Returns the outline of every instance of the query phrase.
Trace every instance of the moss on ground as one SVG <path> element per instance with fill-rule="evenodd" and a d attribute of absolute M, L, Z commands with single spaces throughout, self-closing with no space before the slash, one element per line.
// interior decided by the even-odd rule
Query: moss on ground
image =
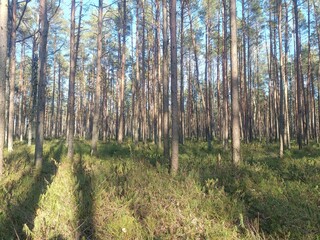
<path fill-rule="evenodd" d="M 97 157 L 90 156 L 90 146 L 88 142 L 77 140 L 75 146 L 75 162 L 69 163 L 66 159 L 66 149 L 63 141 L 55 140 L 45 143 L 45 161 L 43 171 L 37 174 L 33 168 L 33 150 L 23 144 L 16 145 L 15 151 L 11 154 L 6 153 L 6 173 L 0 184 L 0 239 L 28 238 L 41 239 L 72 239 L 79 237 L 85 239 L 318 239 L 320 235 L 320 187 L 320 153 L 318 145 L 312 144 L 301 150 L 295 148 L 286 151 L 283 159 L 278 159 L 278 149 L 276 144 L 263 145 L 258 142 L 242 146 L 243 163 L 239 168 L 232 167 L 230 152 L 223 150 L 216 142 L 209 151 L 205 142 L 188 142 L 180 148 L 180 173 L 174 178 L 167 173 L 168 161 L 162 155 L 162 150 L 151 144 L 134 145 L 130 141 L 119 146 L 116 142 L 100 143 Z"/>

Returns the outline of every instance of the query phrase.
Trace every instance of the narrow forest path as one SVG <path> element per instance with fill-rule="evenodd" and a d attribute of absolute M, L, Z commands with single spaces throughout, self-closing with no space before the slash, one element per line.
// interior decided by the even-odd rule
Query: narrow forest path
<path fill-rule="evenodd" d="M 302 152 L 295 148 L 285 152 L 284 160 L 277 159 L 277 146 L 273 144 L 264 146 L 257 143 L 244 146 L 243 153 L 246 161 L 236 169 L 231 163 L 230 153 L 222 151 L 222 146 L 218 146 L 214 149 L 208 150 L 205 143 L 186 142 L 180 149 L 180 173 L 174 178 L 169 173 L 163 157 L 155 144 L 136 145 L 129 141 L 119 145 L 116 141 L 99 142 L 97 156 L 90 156 L 90 142 L 83 140 L 76 140 L 74 162 L 69 162 L 66 156 L 67 151 L 64 140 L 50 140 L 44 144 L 44 163 L 42 172 L 37 174 L 33 169 L 34 149 L 18 142 L 13 154 L 7 154 L 7 171 L 0 183 L 0 239 L 149 239 L 262 239 L 266 238 L 287 239 L 291 238 L 318 239 L 320 222 L 319 203 L 320 157 L 319 148 L 316 144 L 305 148 Z M 220 162 L 216 162 L 218 153 L 222 153 Z"/>
<path fill-rule="evenodd" d="M 43 170 L 41 173 L 34 171 L 33 164 L 34 155 L 33 148 L 25 145 L 18 146 L 16 150 L 8 156 L 7 165 L 11 167 L 7 170 L 7 176 L 1 180 L 1 184 L 0 197 L 1 201 L 0 208 L 0 239 L 24 238 L 23 225 L 25 224 L 32 229 L 38 203 L 41 195 L 45 190 L 47 185 L 51 183 L 52 179 L 56 172 L 56 166 L 51 159 L 60 159 L 62 154 L 63 142 L 57 140 L 52 142 L 44 147 L 44 155 Z"/>

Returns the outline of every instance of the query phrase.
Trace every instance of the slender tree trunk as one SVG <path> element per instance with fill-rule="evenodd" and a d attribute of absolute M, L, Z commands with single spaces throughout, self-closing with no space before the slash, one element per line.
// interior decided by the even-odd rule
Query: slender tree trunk
<path fill-rule="evenodd" d="M 221 10 L 219 10 L 218 13 L 218 24 L 217 49 L 217 78 L 216 82 L 217 86 L 217 123 L 219 131 L 219 140 L 221 140 L 222 136 L 223 136 L 222 131 L 221 107 L 220 92 L 220 54 L 220 32 L 220 14 Z M 220 4 L 219 5 L 220 7 Z"/>
<path fill-rule="evenodd" d="M 231 35 L 231 73 L 232 105 L 232 152 L 233 162 L 235 165 L 239 165 L 241 160 L 240 147 L 240 131 L 239 108 L 239 95 L 238 76 L 237 53 L 237 36 L 236 13 L 236 0 L 230 0 L 230 13 Z"/>
<path fill-rule="evenodd" d="M 306 138 L 308 144 L 312 133 L 311 131 L 312 129 L 311 123 L 312 121 L 312 104 L 311 93 L 312 95 L 311 83 L 312 79 L 311 78 L 311 66 L 312 68 L 311 59 L 311 45 L 310 40 L 311 36 L 310 25 L 310 0 L 307 1 L 308 11 L 307 15 L 308 33 L 308 56 L 307 81 L 307 94 L 306 98 L 307 102 L 305 102 L 305 106 L 306 110 L 305 109 L 306 119 L 306 129 L 305 134 L 306 132 Z"/>
<path fill-rule="evenodd" d="M 181 14 L 180 12 L 181 17 L 180 22 L 181 26 L 180 31 L 180 77 L 180 114 L 179 143 L 182 144 L 184 143 L 184 130 L 185 126 L 184 124 L 185 120 L 184 99 L 184 11 L 185 1 L 181 0 Z"/>
<path fill-rule="evenodd" d="M 205 127 L 207 141 L 208 149 L 210 149 L 212 148 L 211 139 L 212 138 L 211 134 L 211 130 L 210 126 L 211 122 L 210 117 L 210 113 L 209 108 L 210 110 L 209 95 L 208 82 L 209 56 L 208 44 L 209 34 L 209 20 L 207 20 L 206 25 L 206 36 L 205 34 L 206 41 L 205 39 L 206 44 L 205 49 L 205 82 L 205 102 L 206 122 L 206 129 Z"/>
<path fill-rule="evenodd" d="M 60 119 L 61 107 L 61 64 L 62 63 L 58 62 L 58 88 L 57 103 L 56 116 L 55 120 L 56 124 L 55 131 L 55 135 L 54 133 L 55 138 L 60 137 L 60 128 L 61 124 Z"/>
<path fill-rule="evenodd" d="M 25 44 L 26 43 L 22 42 L 21 47 L 21 51 L 20 70 L 19 91 L 20 96 L 19 107 L 19 127 L 20 141 L 22 142 L 24 138 L 25 122 L 25 105 L 26 107 L 25 100 L 25 86 L 24 73 L 25 59 L 24 61 L 25 53 Z"/>
<path fill-rule="evenodd" d="M 34 119 L 35 121 L 36 110 L 37 106 L 37 102 L 38 82 L 38 54 L 37 56 L 38 48 L 37 38 L 35 34 L 33 38 L 32 57 L 32 69 L 31 78 L 32 90 L 30 98 L 31 98 L 30 103 L 29 121 L 28 124 L 28 146 L 31 146 L 32 142 L 32 139 L 35 132 L 35 128 L 36 126 Z"/>
<path fill-rule="evenodd" d="M 56 57 L 54 54 L 53 61 L 53 84 L 52 91 L 51 108 L 50 126 L 50 135 L 51 137 L 54 136 L 55 126 L 56 128 L 56 123 L 54 122 L 55 110 L 54 104 L 55 100 L 56 82 Z M 54 37 L 54 51 L 56 51 L 56 34 Z"/>
<path fill-rule="evenodd" d="M 103 14 L 103 0 L 99 0 L 99 5 L 98 22 L 98 26 L 97 47 L 97 67 L 96 82 L 94 108 L 93 123 L 92 138 L 91 149 L 92 147 L 91 154 L 96 155 L 97 153 L 97 144 L 99 137 L 99 126 L 100 106 L 101 84 L 101 69 L 102 47 L 102 32 L 103 24 L 102 20 Z M 118 136 L 121 134 L 120 131 Z"/>
<path fill-rule="evenodd" d="M 0 47 L 0 178 L 3 174 L 4 156 L 5 133 L 5 108 L 6 96 L 5 98 L 6 92 L 6 73 L 7 51 L 7 37 L 8 7 L 8 1 L 6 0 L 0 0 L 0 40 L 1 38 Z"/>
<path fill-rule="evenodd" d="M 119 128 L 118 139 L 118 143 L 122 143 L 123 141 L 125 130 L 125 123 L 124 119 L 125 111 L 124 105 L 125 83 L 125 73 L 126 53 L 126 4 L 126 0 L 121 0 L 123 1 L 122 18 L 122 45 L 121 50 L 122 48 L 121 55 L 121 80 L 120 85 L 119 112 L 120 110 L 119 117 Z"/>
<path fill-rule="evenodd" d="M 178 165 L 179 143 L 179 114 L 177 94 L 177 59 L 176 36 L 176 0 L 170 0 L 170 21 L 171 53 L 171 91 L 172 113 L 172 144 L 171 167 L 171 172 L 174 176 L 178 170 Z"/>
<path fill-rule="evenodd" d="M 35 157 L 35 164 L 37 169 L 41 169 L 43 160 L 43 149 L 44 131 L 45 111 L 45 107 L 46 99 L 45 101 L 46 94 L 45 90 L 46 88 L 46 70 L 47 48 L 47 40 L 49 27 L 49 23 L 47 17 L 47 4 L 46 0 L 40 0 L 40 44 L 39 57 L 40 61 L 39 82 L 38 100 L 37 117 L 36 134 Z"/>
<path fill-rule="evenodd" d="M 298 11 L 297 0 L 293 0 L 294 10 L 295 27 L 296 53 L 296 71 L 297 91 L 297 107 L 298 113 L 297 136 L 297 140 L 300 150 L 302 147 L 302 141 L 303 137 L 302 133 L 303 129 L 303 117 L 302 108 L 301 91 L 303 86 L 301 86 L 301 75 L 300 54 L 301 56 L 300 49 L 300 45 L 299 28 Z"/>
<path fill-rule="evenodd" d="M 162 0 L 163 7 L 163 59 L 163 72 L 162 76 L 163 80 L 163 126 L 164 148 L 164 154 L 165 158 L 169 160 L 170 153 L 169 138 L 169 93 L 168 72 L 168 43 L 167 30 L 168 32 L 167 25 L 167 4 L 166 0 Z"/>
<path fill-rule="evenodd" d="M 288 5 L 286 1 L 285 3 L 286 20 L 285 31 L 285 60 L 284 66 L 285 70 L 284 83 L 284 108 L 285 116 L 284 114 L 285 124 L 285 143 L 289 149 L 291 148 L 290 129 L 289 109 L 288 102 L 288 73 L 287 69 L 288 41 L 289 29 L 288 31 L 289 26 L 288 21 Z"/>
<path fill-rule="evenodd" d="M 67 112 L 68 120 L 67 119 L 68 132 L 67 136 L 68 142 L 68 151 L 67 155 L 69 160 L 73 162 L 74 152 L 74 142 L 75 120 L 75 116 L 74 112 L 75 104 L 75 80 L 76 68 L 75 41 L 75 0 L 72 0 L 71 5 L 71 15 L 70 36 L 70 63 L 69 82 L 68 103 L 68 114 Z"/>
<path fill-rule="evenodd" d="M 145 56 L 146 47 L 145 30 L 146 21 L 145 18 L 145 14 L 144 1 L 146 0 L 141 0 L 142 18 L 142 74 L 141 93 L 141 110 L 142 118 L 141 127 L 141 131 L 142 139 L 144 143 L 146 142 L 147 130 L 146 125 L 147 127 L 147 106 L 146 101 L 147 103 L 146 88 L 146 75 Z"/>
<path fill-rule="evenodd" d="M 139 125 L 138 121 L 139 115 L 139 111 L 140 113 L 142 112 L 137 110 L 141 110 L 141 106 L 140 89 L 139 84 L 140 86 L 140 69 L 139 65 L 140 49 L 140 45 L 139 40 L 140 42 L 139 25 L 139 0 L 137 0 L 136 9 L 136 58 L 135 70 L 136 72 L 135 87 L 135 91 L 136 99 L 137 103 L 133 102 L 133 103 L 138 105 L 133 109 L 134 114 L 133 119 L 133 134 L 134 142 L 138 144 L 139 136 Z"/>
<path fill-rule="evenodd" d="M 283 157 L 284 145 L 284 106 L 283 80 L 285 77 L 285 73 L 283 64 L 283 60 L 282 41 L 282 23 L 281 25 L 282 17 L 282 2 L 283 1 L 279 0 L 277 4 L 278 4 L 278 29 L 279 43 L 280 63 L 280 106 L 279 125 L 280 139 L 279 155 L 281 159 Z"/>
<path fill-rule="evenodd" d="M 223 121 L 222 125 L 223 133 L 223 144 L 225 151 L 228 147 L 228 127 L 229 123 L 228 118 L 229 118 L 228 113 L 228 87 L 227 66 L 227 5 L 226 7 L 227 2 L 223 0 L 223 7 L 224 11 L 223 20 L 223 29 L 224 27 L 223 34 L 223 62 L 222 66 L 223 76 Z"/>
<path fill-rule="evenodd" d="M 156 102 L 157 100 L 157 108 L 158 106 L 157 115 L 157 136 L 158 138 L 157 143 L 159 148 L 162 144 L 162 106 L 161 95 L 162 91 L 161 86 L 161 66 L 160 41 L 161 26 L 160 17 L 160 0 L 156 0 L 156 31 L 157 35 L 156 39 L 157 43 L 156 42 L 157 49 L 155 57 L 157 62 L 156 66 L 157 76 L 157 94 L 156 92 L 157 97 Z"/>
<path fill-rule="evenodd" d="M 11 152 L 13 151 L 14 131 L 14 111 L 15 113 L 14 107 L 15 109 L 14 102 L 15 88 L 16 58 L 16 20 L 17 4 L 17 0 L 13 0 L 12 2 L 11 13 L 11 22 L 12 20 L 11 29 L 11 37 L 10 46 L 9 73 L 9 107 L 8 128 L 8 151 Z"/>

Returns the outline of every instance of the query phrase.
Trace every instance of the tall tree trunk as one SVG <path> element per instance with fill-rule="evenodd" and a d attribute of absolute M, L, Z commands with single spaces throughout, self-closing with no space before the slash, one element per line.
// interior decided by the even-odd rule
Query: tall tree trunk
<path fill-rule="evenodd" d="M 24 138 L 25 122 L 25 105 L 26 107 L 25 100 L 25 87 L 24 73 L 25 59 L 24 61 L 25 53 L 25 44 L 26 43 L 22 42 L 21 47 L 21 55 L 20 66 L 19 93 L 20 96 L 18 97 L 20 98 L 19 103 L 19 127 L 20 141 L 22 142 Z"/>
<path fill-rule="evenodd" d="M 230 31 L 231 35 L 231 72 L 232 104 L 232 156 L 234 165 L 239 165 L 241 160 L 240 147 L 240 131 L 239 108 L 239 95 L 238 76 L 237 53 L 237 36 L 236 13 L 236 0 L 230 0 L 230 21 L 231 27 Z"/>
<path fill-rule="evenodd" d="M 74 111 L 75 103 L 75 86 L 76 64 L 75 42 L 75 0 L 72 0 L 71 5 L 71 15 L 70 36 L 70 61 L 69 82 L 68 103 L 68 112 L 67 114 L 68 118 L 67 122 L 68 130 L 67 138 L 68 140 L 68 151 L 67 155 L 69 160 L 73 162 L 74 152 L 74 142 L 75 120 L 75 115 Z"/>
<path fill-rule="evenodd" d="M 223 144 L 225 151 L 228 147 L 228 127 L 229 123 L 228 118 L 229 118 L 228 113 L 228 87 L 227 66 L 227 5 L 226 7 L 227 1 L 223 1 L 223 7 L 224 11 L 223 20 L 223 29 L 224 27 L 223 34 L 223 62 L 222 66 L 223 84 L 223 121 L 222 125 L 223 133 Z"/>
<path fill-rule="evenodd" d="M 161 86 L 161 67 L 160 60 L 161 62 L 160 45 L 160 34 L 161 30 L 160 13 L 160 0 L 156 0 L 156 31 L 157 35 L 156 39 L 157 43 L 156 42 L 157 49 L 155 58 L 157 59 L 156 62 L 157 62 L 156 66 L 157 76 L 157 91 L 156 96 L 157 94 L 157 100 L 156 98 L 158 108 L 157 111 L 157 136 L 158 138 L 157 143 L 159 148 L 162 144 L 162 112 L 161 95 L 162 91 Z"/>
<path fill-rule="evenodd" d="M 8 8 L 8 1 L 6 0 L 0 0 L 0 40 L 1 38 L 0 47 L 0 178 L 3 174 L 4 156 L 5 132 L 5 108 L 6 96 L 5 98 L 6 92 L 6 73 L 7 51 L 7 36 Z"/>
<path fill-rule="evenodd" d="M 140 69 L 139 65 L 140 49 L 140 45 L 139 40 L 140 42 L 139 25 L 139 0 L 137 0 L 136 9 L 136 47 L 136 60 L 135 69 L 136 73 L 135 84 L 135 92 L 137 104 L 134 100 L 133 105 L 133 114 L 134 112 L 133 121 L 133 134 L 134 142 L 138 144 L 139 136 L 139 125 L 138 121 L 139 115 L 139 111 L 140 113 L 142 112 L 138 110 L 141 109 L 141 105 L 140 90 L 141 89 L 140 84 Z M 138 106 L 134 107 L 136 103 L 137 105 Z"/>
<path fill-rule="evenodd" d="M 303 133 L 303 118 L 301 94 L 302 88 L 303 88 L 301 80 L 301 70 L 300 59 L 301 55 L 300 50 L 300 45 L 299 28 L 298 11 L 297 0 L 293 0 L 294 10 L 295 27 L 296 53 L 296 71 L 297 91 L 297 108 L 298 114 L 297 119 L 298 117 L 297 132 L 297 140 L 300 150 L 302 147 L 302 142 L 303 136 L 302 131 Z"/>
<path fill-rule="evenodd" d="M 122 143 L 123 141 L 125 130 L 125 123 L 124 119 L 125 111 L 124 105 L 125 83 L 125 73 L 126 53 L 126 23 L 127 25 L 126 18 L 126 0 L 121 0 L 123 1 L 122 18 L 122 45 L 121 50 L 122 48 L 121 55 L 121 80 L 119 88 L 120 88 L 119 105 L 119 112 L 120 110 L 119 117 L 119 128 L 118 139 L 118 143 Z"/>
<path fill-rule="evenodd" d="M 163 72 L 162 76 L 163 82 L 163 127 L 164 149 L 164 157 L 169 160 L 170 153 L 169 138 L 169 92 L 168 71 L 168 43 L 167 30 L 168 32 L 167 25 L 167 2 L 168 1 L 164 0 L 162 1 L 163 17 Z"/>
<path fill-rule="evenodd" d="M 102 46 L 102 30 L 103 24 L 102 20 L 103 14 L 103 0 L 99 0 L 99 5 L 98 22 L 98 26 L 97 47 L 97 65 L 96 82 L 94 108 L 93 123 L 92 138 L 91 149 L 92 147 L 91 154 L 96 155 L 97 153 L 97 144 L 99 137 L 99 128 L 100 106 L 101 84 L 101 68 Z M 120 132 L 119 135 L 121 134 Z"/>
<path fill-rule="evenodd" d="M 184 53 L 184 12 L 185 0 L 181 0 L 181 14 L 180 12 L 181 17 L 180 22 L 181 26 L 180 31 L 180 77 L 180 119 L 179 138 L 179 143 L 182 144 L 184 143 L 184 128 L 185 128 L 184 124 L 185 120 L 184 99 Z"/>
<path fill-rule="evenodd" d="M 15 106 L 14 105 L 15 85 L 16 63 L 16 20 L 17 4 L 17 0 L 13 0 L 12 2 L 11 11 L 11 38 L 10 45 L 9 50 L 10 48 L 9 70 L 9 107 L 8 128 L 8 151 L 11 152 L 13 151 L 14 131 L 14 115 L 15 109 L 14 111 Z"/>
<path fill-rule="evenodd" d="M 47 0 L 40 0 L 40 43 L 39 58 L 40 62 L 39 81 L 38 101 L 37 116 L 36 134 L 35 157 L 35 164 L 37 169 L 41 169 L 43 160 L 43 151 L 44 129 L 45 113 L 46 93 L 45 91 L 46 87 L 46 70 L 47 48 L 47 40 L 49 27 L 49 23 L 47 17 Z"/>
<path fill-rule="evenodd" d="M 60 132 L 61 134 L 60 127 L 62 123 L 60 122 L 61 104 L 61 64 L 59 59 L 58 66 L 58 88 L 57 103 L 56 116 L 55 120 L 56 124 L 54 136 L 56 137 L 54 138 L 60 137 Z"/>
<path fill-rule="evenodd" d="M 288 31 L 289 26 L 288 21 L 288 5 L 286 1 L 285 4 L 286 19 L 285 32 L 285 53 L 284 66 L 285 70 L 284 83 L 284 112 L 285 136 L 284 140 L 286 145 L 289 149 L 291 148 L 290 129 L 289 109 L 288 100 L 288 73 L 287 69 L 288 41 L 289 29 Z"/>
<path fill-rule="evenodd" d="M 170 0 L 170 21 L 171 53 L 171 92 L 172 114 L 172 143 L 171 168 L 171 172 L 174 176 L 178 170 L 178 165 L 179 143 L 179 114 L 177 94 L 177 59 L 176 36 L 176 0 Z"/>
<path fill-rule="evenodd" d="M 31 79 L 32 89 L 30 99 L 29 121 L 28 124 L 28 146 L 31 146 L 32 142 L 32 139 L 35 133 L 35 126 L 36 128 L 35 120 L 37 104 L 38 81 L 38 53 L 37 55 L 38 49 L 37 37 L 36 34 L 33 36 L 32 57 L 32 66 Z"/>
<path fill-rule="evenodd" d="M 307 81 L 307 89 L 306 93 L 307 93 L 305 105 L 306 123 L 306 130 L 305 132 L 307 143 L 309 142 L 311 136 L 312 125 L 311 127 L 312 117 L 312 101 L 311 96 L 312 98 L 311 81 L 312 81 L 311 76 L 311 66 L 312 68 L 311 59 L 311 45 L 310 40 L 311 36 L 310 25 L 310 0 L 307 1 L 308 11 L 307 15 L 308 33 L 308 44 L 307 42 L 308 48 L 308 56 Z"/>
<path fill-rule="evenodd" d="M 247 67 L 246 48 L 246 31 L 245 12 L 245 2 L 246 1 L 242 0 L 242 35 L 243 59 L 243 77 L 242 82 L 243 80 L 243 90 L 242 109 L 243 115 L 242 113 L 243 128 L 244 138 L 247 143 L 249 142 L 248 131 L 248 106 L 249 102 L 247 96 Z"/>
<path fill-rule="evenodd" d="M 57 123 L 54 122 L 55 110 L 54 104 L 55 100 L 56 82 L 56 55 L 54 55 L 53 60 L 53 84 L 52 91 L 51 108 L 50 126 L 50 135 L 51 137 L 54 136 L 54 130 L 56 126 Z M 54 37 L 54 44 L 53 42 L 54 48 L 54 53 L 56 50 L 56 34 Z"/>
<path fill-rule="evenodd" d="M 146 48 L 145 29 L 146 24 L 145 15 L 144 0 L 141 0 L 142 20 L 142 73 L 141 92 L 141 115 L 142 113 L 141 131 L 142 139 L 144 143 L 146 142 L 147 130 L 146 128 L 147 124 L 147 106 L 146 102 L 147 98 L 146 93 L 146 73 L 145 54 Z"/>
<path fill-rule="evenodd" d="M 279 0 L 277 4 L 278 4 L 278 29 L 279 43 L 280 63 L 280 106 L 279 125 L 280 139 L 279 155 L 281 159 L 283 157 L 284 145 L 284 101 L 283 80 L 285 77 L 285 73 L 283 64 L 283 60 L 282 41 L 282 23 L 281 25 L 282 17 L 282 2 L 283 1 Z"/>
<path fill-rule="evenodd" d="M 222 125 L 221 112 L 220 87 L 220 58 L 221 60 L 220 53 L 220 44 L 221 40 L 220 33 L 220 14 L 221 10 L 219 8 L 217 20 L 218 24 L 217 49 L 217 77 L 216 81 L 217 95 L 217 124 L 219 131 L 219 140 L 221 140 L 223 135 L 222 132 Z M 219 1 L 219 5 L 220 7 L 220 3 Z"/>
<path fill-rule="evenodd" d="M 209 90 L 208 85 L 209 87 L 208 81 L 208 77 L 210 77 L 212 77 L 210 75 L 208 76 L 209 66 L 209 48 L 208 44 L 209 40 L 209 28 L 210 28 L 209 24 L 209 20 L 207 18 L 206 22 L 206 26 L 205 43 L 205 102 L 206 122 L 206 129 L 205 127 L 207 141 L 208 149 L 210 149 L 212 148 L 211 141 L 212 136 L 211 135 L 211 130 L 210 123 L 211 125 L 210 112 L 209 94 Z M 209 9 L 209 4 L 207 6 Z M 209 18 L 209 16 L 206 17 Z"/>

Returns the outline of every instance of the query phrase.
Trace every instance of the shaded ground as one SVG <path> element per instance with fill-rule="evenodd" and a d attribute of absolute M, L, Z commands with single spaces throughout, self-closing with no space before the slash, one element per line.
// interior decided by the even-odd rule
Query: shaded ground
<path fill-rule="evenodd" d="M 0 183 L 0 239 L 26 238 L 43 239 L 51 236 L 55 239 L 72 239 L 82 237 L 86 239 L 174 239 L 178 238 L 203 239 L 261 239 L 265 238 L 296 239 L 320 239 L 320 149 L 316 144 L 305 147 L 302 151 L 295 148 L 286 151 L 284 159 L 279 160 L 277 156 L 278 149 L 276 144 L 264 145 L 257 143 L 243 145 L 242 154 L 244 162 L 239 168 L 233 168 L 229 151 L 224 152 L 219 144 L 214 144 L 212 149 L 208 151 L 206 143 L 188 142 L 180 148 L 180 174 L 174 179 L 167 172 L 168 161 L 162 157 L 162 150 L 151 144 L 145 145 L 135 145 L 129 142 L 119 145 L 115 142 L 100 143 L 97 157 L 90 156 L 90 145 L 85 141 L 77 141 L 75 145 L 75 160 L 72 164 L 68 162 L 63 141 L 54 140 L 46 143 L 44 170 L 37 175 L 32 168 L 33 156 L 32 149 L 22 144 L 16 146 L 14 153 L 7 157 L 6 168 L 8 172 L 6 176 Z"/>

